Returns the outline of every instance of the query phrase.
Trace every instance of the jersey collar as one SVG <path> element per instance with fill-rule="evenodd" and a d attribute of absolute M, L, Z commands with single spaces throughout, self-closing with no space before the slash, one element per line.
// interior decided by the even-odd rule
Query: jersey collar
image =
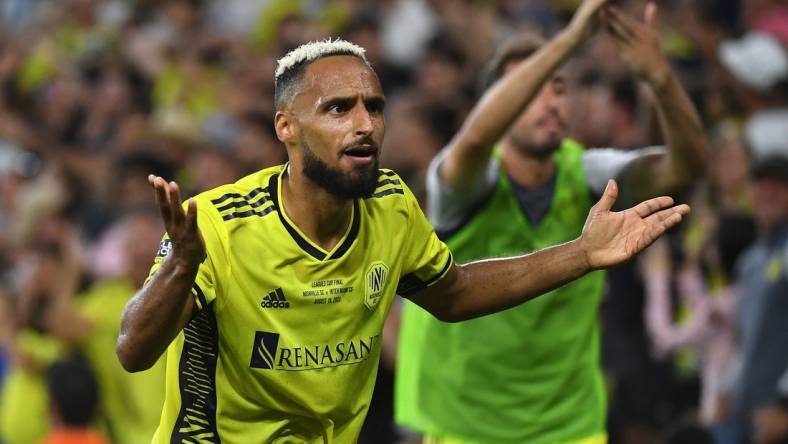
<path fill-rule="evenodd" d="M 280 204 L 281 188 L 281 182 L 282 172 L 270 176 L 267 188 L 277 214 L 282 224 L 299 247 L 305 252 L 319 261 L 337 259 L 343 256 L 349 249 L 357 237 L 360 226 L 360 211 L 358 198 L 354 200 L 352 213 L 351 222 L 342 240 L 330 251 L 325 250 L 307 238 L 287 216 L 282 205 Z M 289 164 L 284 168 L 289 168 Z"/>

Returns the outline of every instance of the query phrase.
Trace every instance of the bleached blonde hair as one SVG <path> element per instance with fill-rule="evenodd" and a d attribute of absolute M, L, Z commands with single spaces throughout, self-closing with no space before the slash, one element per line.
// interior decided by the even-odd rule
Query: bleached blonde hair
<path fill-rule="evenodd" d="M 365 49 L 351 42 L 338 38 L 333 40 L 329 38 L 324 40 L 308 42 L 292 50 L 277 61 L 277 67 L 275 73 L 275 103 L 278 109 L 282 98 L 289 95 L 286 91 L 302 76 L 304 67 L 321 58 L 331 56 L 342 55 L 355 56 L 370 65 L 365 53 Z"/>
<path fill-rule="evenodd" d="M 284 73 L 299 64 L 308 64 L 322 57 L 341 54 L 356 56 L 368 63 L 365 53 L 365 49 L 351 42 L 338 38 L 335 41 L 330 38 L 324 40 L 308 42 L 292 50 L 277 61 L 277 67 L 275 75 L 276 80 Z"/>

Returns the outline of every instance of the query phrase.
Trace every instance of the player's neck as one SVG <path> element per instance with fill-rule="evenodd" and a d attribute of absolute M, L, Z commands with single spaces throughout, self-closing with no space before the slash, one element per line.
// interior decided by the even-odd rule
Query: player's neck
<path fill-rule="evenodd" d="M 550 181 L 555 173 L 555 159 L 553 155 L 545 156 L 531 156 L 522 152 L 510 144 L 505 142 L 502 144 L 501 161 L 503 166 L 508 175 L 520 185 L 526 188 L 535 188 L 544 185 Z"/>
<path fill-rule="evenodd" d="M 285 174 L 282 178 L 282 189 L 281 204 L 290 220 L 312 241 L 328 252 L 339 242 L 346 232 L 352 216 L 353 201 L 349 199 L 338 198 L 312 182 L 302 174 Z"/>

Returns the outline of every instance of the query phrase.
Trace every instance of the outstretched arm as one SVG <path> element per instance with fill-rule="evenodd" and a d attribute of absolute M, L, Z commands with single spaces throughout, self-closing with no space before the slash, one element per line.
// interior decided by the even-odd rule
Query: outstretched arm
<path fill-rule="evenodd" d="M 502 137 L 539 91 L 550 76 L 583 41 L 590 32 L 596 13 L 607 0 L 584 0 L 568 26 L 548 43 L 489 88 L 476 105 L 459 131 L 447 147 L 448 152 L 441 165 L 439 173 L 442 180 L 453 189 L 459 191 L 468 190 L 484 172 L 494 146 Z"/>
<path fill-rule="evenodd" d="M 688 184 L 704 172 L 707 156 L 705 136 L 700 117 L 669 64 L 659 45 L 657 17 L 657 9 L 655 3 L 647 3 L 642 23 L 623 14 L 612 7 L 603 9 L 602 14 L 606 27 L 616 42 L 622 59 L 634 74 L 645 81 L 653 93 L 658 117 L 664 140 L 668 148 L 668 154 L 655 159 L 651 156 L 646 156 L 634 162 L 626 171 L 625 178 L 629 183 L 622 185 L 631 188 L 636 201 L 656 195 L 668 193 Z"/>
<path fill-rule="evenodd" d="M 194 199 L 189 200 L 188 212 L 184 212 L 178 186 L 173 182 L 168 183 L 160 177 L 149 176 L 149 181 L 154 189 L 157 204 L 172 244 L 172 249 L 152 278 L 129 302 L 124 311 L 116 351 L 121 363 L 126 370 L 132 372 L 145 370 L 151 367 L 176 336 L 186 325 L 193 314 L 196 306 L 191 292 L 200 264 L 205 256 L 205 246 L 197 226 L 197 208 Z"/>
<path fill-rule="evenodd" d="M 443 321 L 454 322 L 473 318 L 500 311 L 518 305 L 546 292 L 559 287 L 591 271 L 616 265 L 629 259 L 652 243 L 669 228 L 679 223 L 689 211 L 688 205 L 673 206 L 673 200 L 668 197 L 655 198 L 624 211 L 616 212 L 610 211 L 619 193 L 615 181 L 610 181 L 600 201 L 591 209 L 581 236 L 576 240 L 519 257 L 481 261 L 454 267 L 441 281 L 413 296 L 410 299 Z"/>

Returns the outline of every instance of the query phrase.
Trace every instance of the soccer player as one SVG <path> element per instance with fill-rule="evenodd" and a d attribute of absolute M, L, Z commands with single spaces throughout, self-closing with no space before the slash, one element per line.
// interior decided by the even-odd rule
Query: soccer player
<path fill-rule="evenodd" d="M 125 311 L 116 352 L 127 371 L 145 370 L 167 348 L 167 397 L 154 442 L 201 442 L 348 443 L 356 441 L 369 404 L 381 349 L 381 331 L 395 293 L 406 296 L 443 321 L 461 321 L 514 306 L 592 271 L 629 259 L 680 220 L 690 209 L 665 197 L 649 200 L 623 212 L 611 212 L 618 188 L 611 180 L 603 197 L 590 212 L 584 232 L 575 240 L 522 257 L 458 265 L 422 213 L 412 193 L 394 172 L 377 168 L 384 131 L 384 93 L 361 48 L 343 40 L 306 43 L 279 60 L 275 77 L 276 133 L 288 151 L 289 163 L 259 171 L 236 182 L 198 195 L 182 206 L 179 186 L 160 177 L 149 177 L 167 232 L 147 283 L 130 302 Z"/>
<path fill-rule="evenodd" d="M 432 222 L 460 263 L 533 251 L 576 238 L 584 229 L 585 212 L 594 213 L 593 196 L 608 193 L 603 189 L 611 177 L 619 178 L 623 194 L 640 198 L 673 191 L 702 175 L 705 144 L 701 121 L 658 46 L 654 4 L 647 7 L 645 24 L 612 10 L 602 10 L 603 21 L 617 43 L 623 60 L 653 91 L 666 148 L 630 151 L 587 150 L 567 137 L 568 83 L 559 67 L 592 29 L 593 8 L 602 2 L 583 2 L 569 26 L 547 44 L 526 36 L 515 37 L 493 60 L 491 73 L 499 80 L 487 90 L 455 138 L 433 161 L 427 177 L 428 204 Z M 441 323 L 415 304 L 405 303 L 401 323 L 395 387 L 396 421 L 425 434 L 430 442 L 471 443 L 605 443 L 605 389 L 599 362 L 599 306 L 604 284 L 604 273 L 591 273 L 529 303 L 489 316 L 457 324 Z M 505 279 L 497 284 L 509 286 Z"/>

